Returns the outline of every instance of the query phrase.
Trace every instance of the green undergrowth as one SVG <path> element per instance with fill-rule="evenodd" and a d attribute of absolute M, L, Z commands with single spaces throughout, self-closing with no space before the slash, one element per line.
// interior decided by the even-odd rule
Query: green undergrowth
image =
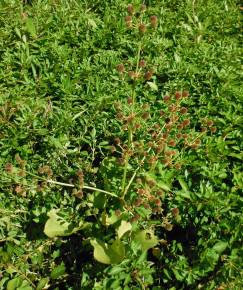
<path fill-rule="evenodd" d="M 106 0 L 34 0 L 30 1 L 0 0 L 0 210 L 0 289 L 14 290 L 51 289 L 215 289 L 242 290 L 242 195 L 243 183 L 242 108 L 243 92 L 241 82 L 241 18 L 242 9 L 237 1 L 189 0 L 134 1 Z"/>

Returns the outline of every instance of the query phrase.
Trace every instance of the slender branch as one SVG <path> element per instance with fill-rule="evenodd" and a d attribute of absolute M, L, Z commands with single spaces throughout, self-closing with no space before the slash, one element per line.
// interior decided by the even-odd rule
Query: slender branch
<path fill-rule="evenodd" d="M 76 186 L 73 184 L 60 182 L 49 179 L 46 179 L 30 172 L 27 171 L 25 172 L 32 176 L 33 176 L 48 183 L 59 185 L 63 186 L 68 187 L 74 188 Z M 106 191 L 95 187 L 92 187 L 85 185 L 84 184 L 83 189 L 93 190 L 91 191 L 97 191 L 103 193 L 104 193 L 113 197 L 120 198 L 115 194 L 111 192 Z"/>

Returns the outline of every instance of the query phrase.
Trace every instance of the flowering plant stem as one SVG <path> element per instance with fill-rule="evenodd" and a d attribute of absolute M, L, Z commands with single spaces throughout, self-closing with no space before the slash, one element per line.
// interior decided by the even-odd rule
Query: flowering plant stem
<path fill-rule="evenodd" d="M 127 172 L 129 161 L 129 154 L 126 154 L 125 158 L 125 162 L 124 166 L 122 182 L 122 200 L 124 200 L 124 198 L 129 188 L 131 183 L 129 181 L 129 185 L 126 187 Z M 137 76 L 139 72 L 139 64 L 141 53 L 142 46 L 142 42 L 140 41 L 138 45 L 137 58 L 136 65 L 135 76 Z M 136 79 L 135 77 L 134 83 L 132 87 L 132 104 L 131 108 L 132 112 L 132 116 L 134 113 L 136 97 L 136 82 L 135 84 Z M 128 129 L 128 147 L 130 150 L 132 146 L 133 148 L 133 129 L 131 125 L 130 125 Z M 135 170 L 135 174 L 134 178 L 136 176 L 136 172 Z"/>

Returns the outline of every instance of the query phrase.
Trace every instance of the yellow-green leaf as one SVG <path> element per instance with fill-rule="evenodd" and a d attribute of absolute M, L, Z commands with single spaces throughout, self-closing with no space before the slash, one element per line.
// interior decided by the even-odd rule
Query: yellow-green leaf
<path fill-rule="evenodd" d="M 96 240 L 91 240 L 91 244 L 94 248 L 94 258 L 99 262 L 105 264 L 117 264 L 121 262 L 124 258 L 125 254 L 125 250 L 124 246 L 121 241 L 118 239 L 114 241 L 112 245 L 109 245 L 100 241 Z"/>
<path fill-rule="evenodd" d="M 152 248 L 158 244 L 158 240 L 157 238 L 152 231 L 148 230 L 141 230 L 143 231 L 139 231 L 134 234 L 133 240 L 139 244 L 140 244 L 141 247 L 143 251 L 147 251 L 148 249 Z"/>
<path fill-rule="evenodd" d="M 119 240 L 120 239 L 121 239 L 124 234 L 132 229 L 132 227 L 131 223 L 127 222 L 123 220 L 122 220 L 121 224 L 118 229 L 117 232 Z"/>
<path fill-rule="evenodd" d="M 58 210 L 52 209 L 48 214 L 49 218 L 46 223 L 44 228 L 44 232 L 49 238 L 53 238 L 59 236 L 66 236 L 71 234 L 72 232 L 69 228 L 70 224 L 58 215 Z"/>

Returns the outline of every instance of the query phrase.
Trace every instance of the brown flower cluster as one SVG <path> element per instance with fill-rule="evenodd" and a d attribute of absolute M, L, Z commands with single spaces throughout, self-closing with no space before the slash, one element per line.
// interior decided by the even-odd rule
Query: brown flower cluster
<path fill-rule="evenodd" d="M 149 21 L 146 22 L 148 23 L 143 22 L 141 17 L 147 10 L 147 8 L 145 4 L 143 4 L 137 9 L 131 4 L 130 3 L 127 7 L 128 16 L 127 14 L 125 17 L 125 23 L 127 28 L 132 29 L 137 29 L 141 35 L 144 35 L 150 27 L 150 29 L 156 29 L 158 25 L 158 17 L 155 15 L 150 16 Z"/>

